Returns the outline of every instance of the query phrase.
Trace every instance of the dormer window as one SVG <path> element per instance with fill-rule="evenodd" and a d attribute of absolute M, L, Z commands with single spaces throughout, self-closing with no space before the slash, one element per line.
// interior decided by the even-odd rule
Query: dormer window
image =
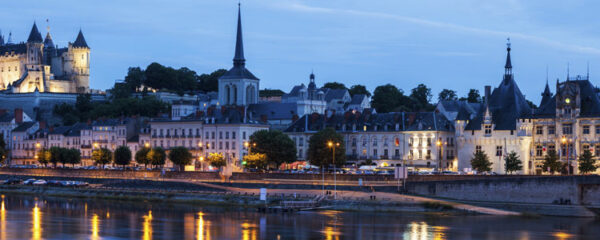
<path fill-rule="evenodd" d="M 484 129 L 485 135 L 491 135 L 492 131 L 492 126 L 488 124 L 486 125 L 484 125 Z"/>

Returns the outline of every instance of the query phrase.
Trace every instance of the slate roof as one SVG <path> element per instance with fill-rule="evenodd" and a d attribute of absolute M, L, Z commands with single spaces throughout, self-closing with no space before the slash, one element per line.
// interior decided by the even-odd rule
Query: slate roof
<path fill-rule="evenodd" d="M 47 48 L 52 48 L 56 46 L 54 44 L 52 38 L 49 32 L 48 32 L 45 38 L 44 43 L 44 47 Z"/>
<path fill-rule="evenodd" d="M 296 112 L 297 108 L 297 104 L 295 103 L 268 102 L 263 102 L 265 103 L 250 104 L 248 108 L 248 112 L 252 113 L 253 116 L 258 117 L 262 116 L 262 115 L 266 116 L 268 120 L 280 120 L 291 119 L 299 113 Z"/>
<path fill-rule="evenodd" d="M 33 126 L 34 126 L 36 122 L 23 122 L 23 123 L 19 125 L 19 126 L 12 130 L 12 132 L 24 132 L 29 129 Z"/>
<path fill-rule="evenodd" d="M 34 22 L 29 36 L 27 42 L 36 43 L 42 43 L 43 41 L 41 34 L 38 30 L 38 29 L 35 22 Z"/>
<path fill-rule="evenodd" d="M 80 30 L 77 37 L 75 41 L 72 45 L 74 47 L 85 48 L 89 48 L 89 47 L 83 35 L 81 30 Z"/>
<path fill-rule="evenodd" d="M 326 88 L 324 89 L 320 89 L 323 90 L 325 93 L 325 99 L 328 103 L 329 102 L 334 99 L 342 99 L 344 95 L 349 91 L 345 89 L 332 89 Z"/>
<path fill-rule="evenodd" d="M 2 122 L 6 123 L 11 122 L 14 118 L 14 113 L 12 112 L 6 112 L 1 115 L 0 116 L 0 122 Z"/>
<path fill-rule="evenodd" d="M 260 80 L 250 72 L 245 66 L 245 62 L 246 60 L 244 56 L 243 43 L 242 33 L 241 16 L 241 11 L 242 10 L 238 9 L 238 20 L 236 40 L 235 54 L 233 60 L 234 66 L 219 79 L 243 79 Z"/>
<path fill-rule="evenodd" d="M 1 45 L 0 48 L 0 55 L 3 55 L 7 53 L 10 54 L 13 52 L 16 54 L 26 54 L 27 52 L 27 47 L 25 43 L 21 43 L 17 44 L 9 44 Z"/>
<path fill-rule="evenodd" d="M 325 115 L 313 113 L 309 115 L 305 115 L 296 121 L 284 131 L 293 132 L 318 131 L 328 127 L 334 128 L 337 132 L 351 132 L 354 125 L 357 131 L 364 131 L 365 125 L 368 132 L 392 132 L 396 131 L 396 124 L 398 124 L 398 131 L 454 131 L 454 126 L 443 114 L 432 112 L 401 112 L 379 113 L 373 113 L 367 109 L 361 113 L 357 112 L 353 113 L 350 111 L 343 114 L 337 114 L 331 115 L 328 119 Z"/>
<path fill-rule="evenodd" d="M 92 126 L 114 126 L 121 125 L 126 123 L 131 120 L 128 118 L 122 119 L 124 120 L 113 118 L 109 119 L 105 119 L 97 120 L 92 123 Z"/>
<path fill-rule="evenodd" d="M 580 110 L 579 117 L 600 117 L 600 99 L 598 95 L 595 91 L 595 87 L 591 83 L 589 80 L 572 80 L 567 83 L 575 86 L 579 88 L 580 100 Z M 535 112 L 535 118 L 552 118 L 556 117 L 556 94 L 550 98 L 548 100 L 545 104 L 540 106 Z"/>
<path fill-rule="evenodd" d="M 352 97 L 350 104 L 354 105 L 358 105 L 362 104 L 362 102 L 368 97 L 364 94 L 357 94 L 353 96 Z"/>

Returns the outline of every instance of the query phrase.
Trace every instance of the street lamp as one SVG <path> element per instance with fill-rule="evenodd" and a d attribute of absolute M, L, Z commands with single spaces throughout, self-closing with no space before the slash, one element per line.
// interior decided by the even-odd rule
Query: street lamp
<path fill-rule="evenodd" d="M 436 143 L 439 152 L 438 157 L 438 162 L 437 167 L 438 175 L 441 172 L 440 167 L 441 169 L 441 165 L 443 150 L 443 146 L 441 140 L 438 139 Z"/>
<path fill-rule="evenodd" d="M 145 148 L 149 148 L 150 146 L 149 142 L 145 142 L 144 146 Z"/>
<path fill-rule="evenodd" d="M 328 147 L 332 148 L 332 159 L 334 167 L 334 199 L 336 199 L 337 195 L 336 172 L 335 155 L 335 149 L 340 146 L 340 143 L 336 142 L 329 141 L 328 143 Z"/>
<path fill-rule="evenodd" d="M 571 139 L 567 139 L 566 136 L 563 136 L 561 140 L 562 144 L 565 146 L 566 150 L 567 166 L 567 171 L 569 176 L 571 173 L 570 167 L 571 169 L 569 154 L 569 144 L 571 141 Z"/>

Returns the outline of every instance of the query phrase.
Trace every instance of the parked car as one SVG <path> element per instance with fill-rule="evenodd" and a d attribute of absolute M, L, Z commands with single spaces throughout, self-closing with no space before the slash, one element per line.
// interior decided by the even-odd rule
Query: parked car
<path fill-rule="evenodd" d="M 14 178 L 12 178 L 7 180 L 3 183 L 9 185 L 18 184 L 22 184 L 23 181 L 20 179 Z"/>
<path fill-rule="evenodd" d="M 31 185 L 38 179 L 28 179 L 22 182 L 24 183 L 22 184 L 27 185 Z"/>
<path fill-rule="evenodd" d="M 41 180 L 37 180 L 33 182 L 32 181 L 32 185 L 47 185 L 47 181 L 40 179 Z"/>

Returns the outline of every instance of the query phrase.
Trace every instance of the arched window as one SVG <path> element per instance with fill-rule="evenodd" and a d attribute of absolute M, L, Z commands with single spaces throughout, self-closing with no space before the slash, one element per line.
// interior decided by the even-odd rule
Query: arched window
<path fill-rule="evenodd" d="M 233 104 L 237 104 L 237 95 L 238 97 L 237 90 L 237 86 L 235 85 L 232 86 L 233 90 Z"/>
<path fill-rule="evenodd" d="M 226 101 L 225 99 L 226 105 L 228 105 L 230 104 L 230 96 L 231 98 L 230 88 L 227 84 L 225 87 L 226 97 Z"/>

